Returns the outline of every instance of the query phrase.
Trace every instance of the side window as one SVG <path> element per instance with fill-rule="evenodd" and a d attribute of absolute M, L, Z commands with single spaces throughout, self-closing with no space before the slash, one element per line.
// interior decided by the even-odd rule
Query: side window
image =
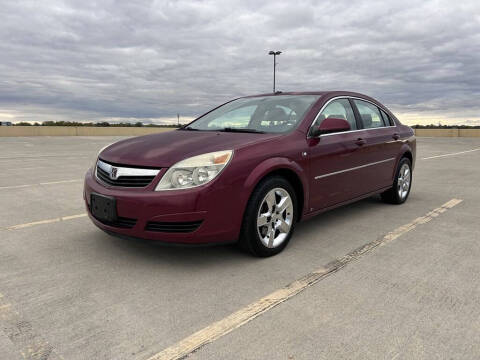
<path fill-rule="evenodd" d="M 385 126 L 393 126 L 395 125 L 393 121 L 384 111 L 380 109 L 381 114 L 385 124 L 387 125 Z"/>
<path fill-rule="evenodd" d="M 378 109 L 377 106 L 365 101 L 354 99 L 354 102 L 357 107 L 359 113 L 365 129 L 371 128 L 375 128 L 384 127 L 385 125 Z"/>
<path fill-rule="evenodd" d="M 323 120 L 327 118 L 338 118 L 345 119 L 350 124 L 351 130 L 357 129 L 355 118 L 353 111 L 348 99 L 338 99 L 329 103 L 317 118 L 316 125 L 320 125 Z"/>

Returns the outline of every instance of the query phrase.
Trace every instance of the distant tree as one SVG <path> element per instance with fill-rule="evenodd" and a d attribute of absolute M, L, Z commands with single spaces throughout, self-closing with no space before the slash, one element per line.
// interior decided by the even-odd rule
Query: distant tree
<path fill-rule="evenodd" d="M 110 123 L 106 122 L 100 122 L 95 124 L 97 125 L 95 126 L 102 127 L 109 127 L 110 125 Z"/>
<path fill-rule="evenodd" d="M 420 125 L 416 124 L 418 125 L 412 125 L 411 127 L 415 129 L 454 129 L 458 128 L 463 129 L 480 129 L 480 126 L 459 125 L 438 125 L 432 124 L 424 125 Z"/>

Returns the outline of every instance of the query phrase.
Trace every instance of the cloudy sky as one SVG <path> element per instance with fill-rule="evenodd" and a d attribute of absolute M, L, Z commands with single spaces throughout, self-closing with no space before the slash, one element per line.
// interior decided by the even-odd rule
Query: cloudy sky
<path fill-rule="evenodd" d="M 272 91 L 272 57 L 267 55 L 268 49 L 282 50 L 283 54 L 278 58 L 277 88 L 284 91 L 337 89 L 358 91 L 373 96 L 390 108 L 406 123 L 459 123 L 480 125 L 480 0 L 442 1 L 373 1 L 330 0 L 318 1 L 243 0 L 153 1 L 62 1 L 44 0 L 38 1 L 2 0 L 0 8 L 0 121 L 76 120 L 80 121 L 170 121 L 179 113 L 184 120 L 200 114 L 212 107 L 233 97 Z"/>

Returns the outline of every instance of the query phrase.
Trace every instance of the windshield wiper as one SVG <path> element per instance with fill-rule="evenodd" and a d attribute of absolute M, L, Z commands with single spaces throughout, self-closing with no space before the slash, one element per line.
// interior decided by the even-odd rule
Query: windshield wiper
<path fill-rule="evenodd" d="M 245 128 L 239 128 L 225 127 L 227 128 L 219 129 L 216 131 L 232 132 L 251 133 L 261 133 L 261 134 L 265 133 L 264 131 L 260 131 L 255 129 Z"/>
<path fill-rule="evenodd" d="M 189 127 L 183 127 L 178 130 L 196 131 L 198 131 L 200 130 L 195 128 Z"/>

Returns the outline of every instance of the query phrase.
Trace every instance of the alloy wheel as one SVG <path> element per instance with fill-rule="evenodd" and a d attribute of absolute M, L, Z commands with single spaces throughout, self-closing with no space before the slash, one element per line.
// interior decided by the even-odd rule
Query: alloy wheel
<path fill-rule="evenodd" d="M 293 220 L 293 202 L 288 192 L 282 188 L 274 188 L 268 192 L 262 201 L 258 211 L 257 220 L 257 231 L 263 245 L 269 248 L 275 248 L 281 245 L 287 238 L 292 226 Z"/>
<path fill-rule="evenodd" d="M 397 189 L 400 199 L 405 199 L 408 194 L 410 188 L 411 180 L 411 175 L 410 166 L 406 163 L 404 163 L 401 168 L 399 172 L 397 183 Z"/>

